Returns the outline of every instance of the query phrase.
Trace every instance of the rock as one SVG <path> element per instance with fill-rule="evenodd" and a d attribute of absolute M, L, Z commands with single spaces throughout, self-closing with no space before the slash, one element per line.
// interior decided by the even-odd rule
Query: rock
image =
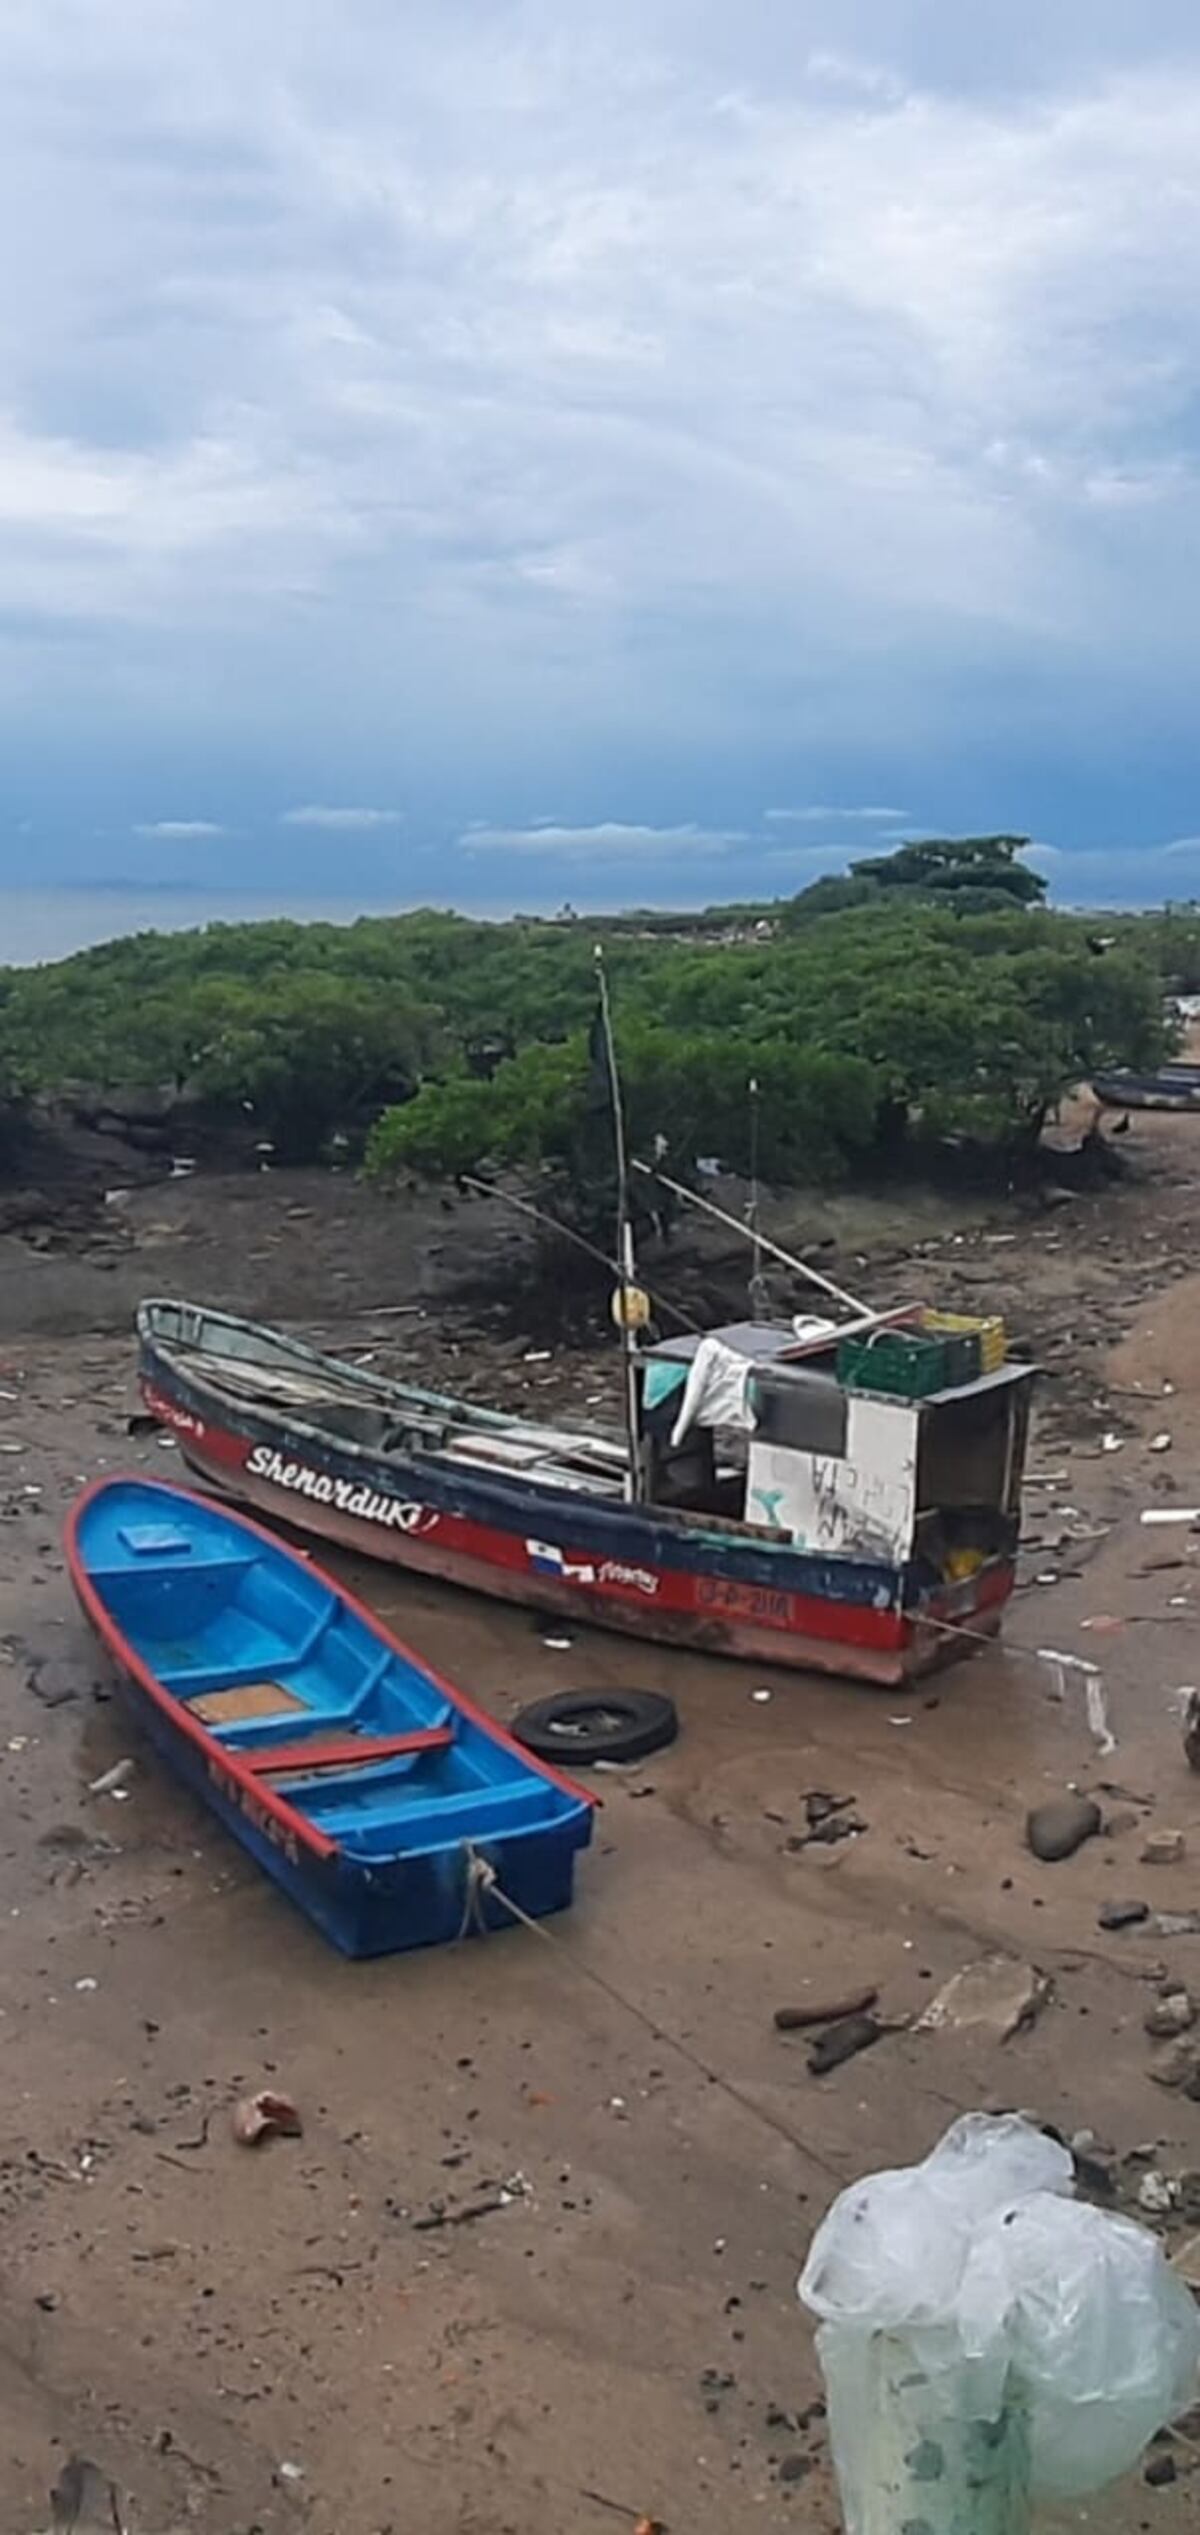
<path fill-rule="evenodd" d="M 778 2478 L 781 2483 L 794 2484 L 806 2478 L 813 2468 L 813 2459 L 801 2452 L 795 2452 L 783 2457 L 778 2468 Z"/>
<path fill-rule="evenodd" d="M 820 2076 L 828 2073 L 859 2053 L 871 2047 L 882 2038 L 886 2028 L 872 2016 L 864 2013 L 847 2018 L 835 2024 L 817 2040 L 810 2051 L 807 2066 L 810 2074 Z"/>
<path fill-rule="evenodd" d="M 1172 2039 L 1187 2032 L 1196 2020 L 1196 2009 L 1188 1993 L 1181 1989 L 1169 1993 L 1155 2001 L 1147 2011 L 1144 2020 L 1144 2029 L 1152 2038 L 1162 2040 Z"/>
<path fill-rule="evenodd" d="M 1190 2039 L 1181 2039 L 1171 2044 L 1151 2065 L 1148 2073 L 1154 2082 L 1168 2089 L 1179 2089 L 1191 2096 L 1193 2088 L 1200 2089 L 1200 2043 Z"/>
<path fill-rule="evenodd" d="M 1174 2455 L 1168 2450 L 1149 2458 L 1144 2468 L 1144 2482 L 1151 2487 L 1156 2488 L 1172 2485 L 1178 2476 Z"/>
<path fill-rule="evenodd" d="M 1001 1956 L 987 1956 L 963 1968 L 942 1987 L 918 2020 L 916 2030 L 956 2029 L 984 2031 L 1002 2042 L 1033 2022 L 1052 1994 L 1052 1984 L 1036 1967 Z"/>
<path fill-rule="evenodd" d="M 1177 2196 L 1176 2187 L 1169 2178 L 1156 2169 L 1152 2169 L 1142 2179 L 1138 2187 L 1137 2202 L 1140 2209 L 1150 2215 L 1165 2215 L 1171 2212 L 1176 2205 Z"/>
<path fill-rule="evenodd" d="M 1184 1834 L 1177 1830 L 1162 1829 L 1149 1833 L 1141 1852 L 1141 1862 L 1149 1866 L 1169 1866 L 1181 1862 L 1185 1855 L 1186 1846 Z"/>
<path fill-rule="evenodd" d="M 1086 1841 L 1100 1832 L 1102 1821 L 1100 1808 L 1091 1800 L 1074 1794 L 1047 1802 L 1029 1812 L 1026 1824 L 1026 1839 L 1031 1852 L 1042 1862 L 1058 1862 L 1071 1856 Z"/>
<path fill-rule="evenodd" d="M 1098 1923 L 1101 1928 L 1109 1931 L 1118 1930 L 1145 1922 L 1150 1916 L 1149 1905 L 1143 1901 L 1131 1899 L 1127 1900 L 1110 1900 L 1101 1905 L 1098 1915 Z"/>
<path fill-rule="evenodd" d="M 1089 2152 L 1073 2149 L 1075 2180 L 1082 2195 L 1100 2204 L 1108 2204 L 1116 2200 L 1118 2189 L 1117 2177 L 1111 2164 Z"/>
<path fill-rule="evenodd" d="M 1200 1770 L 1200 1689 L 1192 1688 L 1188 1694 L 1183 1723 L 1183 1739 L 1185 1755 L 1192 1769 Z"/>

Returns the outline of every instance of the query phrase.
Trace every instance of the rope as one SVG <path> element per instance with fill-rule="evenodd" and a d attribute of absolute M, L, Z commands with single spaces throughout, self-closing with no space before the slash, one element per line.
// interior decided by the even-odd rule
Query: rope
<path fill-rule="evenodd" d="M 600 1971 L 570 1954 L 560 1940 L 542 1923 L 531 1917 L 505 1892 L 489 1862 L 481 1857 L 470 1842 L 465 1842 L 467 1898 L 460 1938 L 466 1935 L 473 1910 L 479 1934 L 487 1933 L 482 1907 L 485 1899 L 493 1900 L 560 1958 L 561 1967 L 592 1983 L 602 1994 L 636 2020 L 656 2042 L 673 2050 L 697 2074 L 790 2147 L 840 2189 L 845 2184 L 846 2175 L 797 2134 L 785 2120 L 764 2108 L 734 2081 L 726 2077 L 687 2042 L 661 2024 Z"/>

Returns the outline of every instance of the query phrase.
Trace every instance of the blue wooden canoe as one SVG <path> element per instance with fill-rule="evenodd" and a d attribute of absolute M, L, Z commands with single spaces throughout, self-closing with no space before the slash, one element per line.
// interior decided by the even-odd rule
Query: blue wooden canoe
<path fill-rule="evenodd" d="M 593 1799 L 522 1749 L 495 1723 L 390 1636 L 374 1616 L 321 1570 L 243 1517 L 171 1485 L 114 1477 L 91 1486 L 73 1507 L 66 1526 L 67 1565 L 82 1607 L 123 1675 L 147 1732 L 179 1773 L 326 1936 L 350 1956 L 371 1955 L 454 1939 L 472 1925 L 512 1926 L 512 1917 L 471 1871 L 481 1859 L 521 1911 L 538 1917 L 570 1905 L 576 1853 L 591 1837 Z"/>

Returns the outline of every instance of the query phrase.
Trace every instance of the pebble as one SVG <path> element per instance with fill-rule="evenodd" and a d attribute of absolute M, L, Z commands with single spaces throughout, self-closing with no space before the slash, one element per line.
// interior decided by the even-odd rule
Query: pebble
<path fill-rule="evenodd" d="M 1165 2215 L 1174 2208 L 1176 2201 L 1176 2190 L 1170 2179 L 1157 2170 L 1152 2170 L 1143 2177 L 1138 2189 L 1137 2196 L 1138 2207 L 1148 2214 Z"/>
<path fill-rule="evenodd" d="M 1150 1918 L 1149 1905 L 1143 1901 L 1132 1899 L 1113 1899 L 1102 1904 L 1098 1914 L 1098 1924 L 1103 1929 L 1113 1931 L 1140 1924 Z"/>
<path fill-rule="evenodd" d="M 1196 2009 L 1188 1993 L 1179 1989 L 1157 2000 L 1147 2010 L 1144 2020 L 1145 2032 L 1154 2039 L 1165 2040 L 1172 2039 L 1187 2032 L 1196 2020 Z"/>
<path fill-rule="evenodd" d="M 1173 2484 L 1178 2476 L 1174 2456 L 1168 2451 L 1150 2458 L 1144 2469 L 1144 2480 L 1149 2487 L 1157 2488 Z"/>
<path fill-rule="evenodd" d="M 1068 1858 L 1086 1841 L 1100 1832 L 1102 1821 L 1101 1809 L 1094 1801 L 1075 1795 L 1069 1795 L 1048 1802 L 1031 1810 L 1026 1821 L 1026 1838 L 1032 1853 L 1043 1862 L 1057 1862 Z"/>
<path fill-rule="evenodd" d="M 1141 1853 L 1141 1863 L 1152 1866 L 1168 1866 L 1181 1862 L 1185 1855 L 1186 1844 L 1184 1834 L 1177 1830 L 1162 1829 L 1150 1833 L 1146 1840 Z"/>
<path fill-rule="evenodd" d="M 802 2453 L 796 2452 L 783 2457 L 778 2468 L 778 2478 L 781 2483 L 793 2484 L 805 2479 L 812 2470 L 812 2458 Z"/>

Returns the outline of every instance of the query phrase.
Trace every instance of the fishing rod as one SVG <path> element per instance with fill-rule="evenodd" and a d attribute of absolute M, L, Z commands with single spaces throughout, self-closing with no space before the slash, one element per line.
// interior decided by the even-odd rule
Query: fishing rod
<path fill-rule="evenodd" d="M 785 1250 L 759 1231 L 751 1235 L 744 1224 L 715 1204 L 666 1174 L 659 1168 L 634 1157 L 631 1167 L 637 1172 L 656 1181 L 684 1201 L 706 1213 L 743 1238 L 752 1238 L 760 1251 L 765 1250 L 782 1263 L 844 1306 L 855 1318 L 870 1319 L 874 1317 L 871 1307 L 847 1292 L 806 1262 Z"/>

